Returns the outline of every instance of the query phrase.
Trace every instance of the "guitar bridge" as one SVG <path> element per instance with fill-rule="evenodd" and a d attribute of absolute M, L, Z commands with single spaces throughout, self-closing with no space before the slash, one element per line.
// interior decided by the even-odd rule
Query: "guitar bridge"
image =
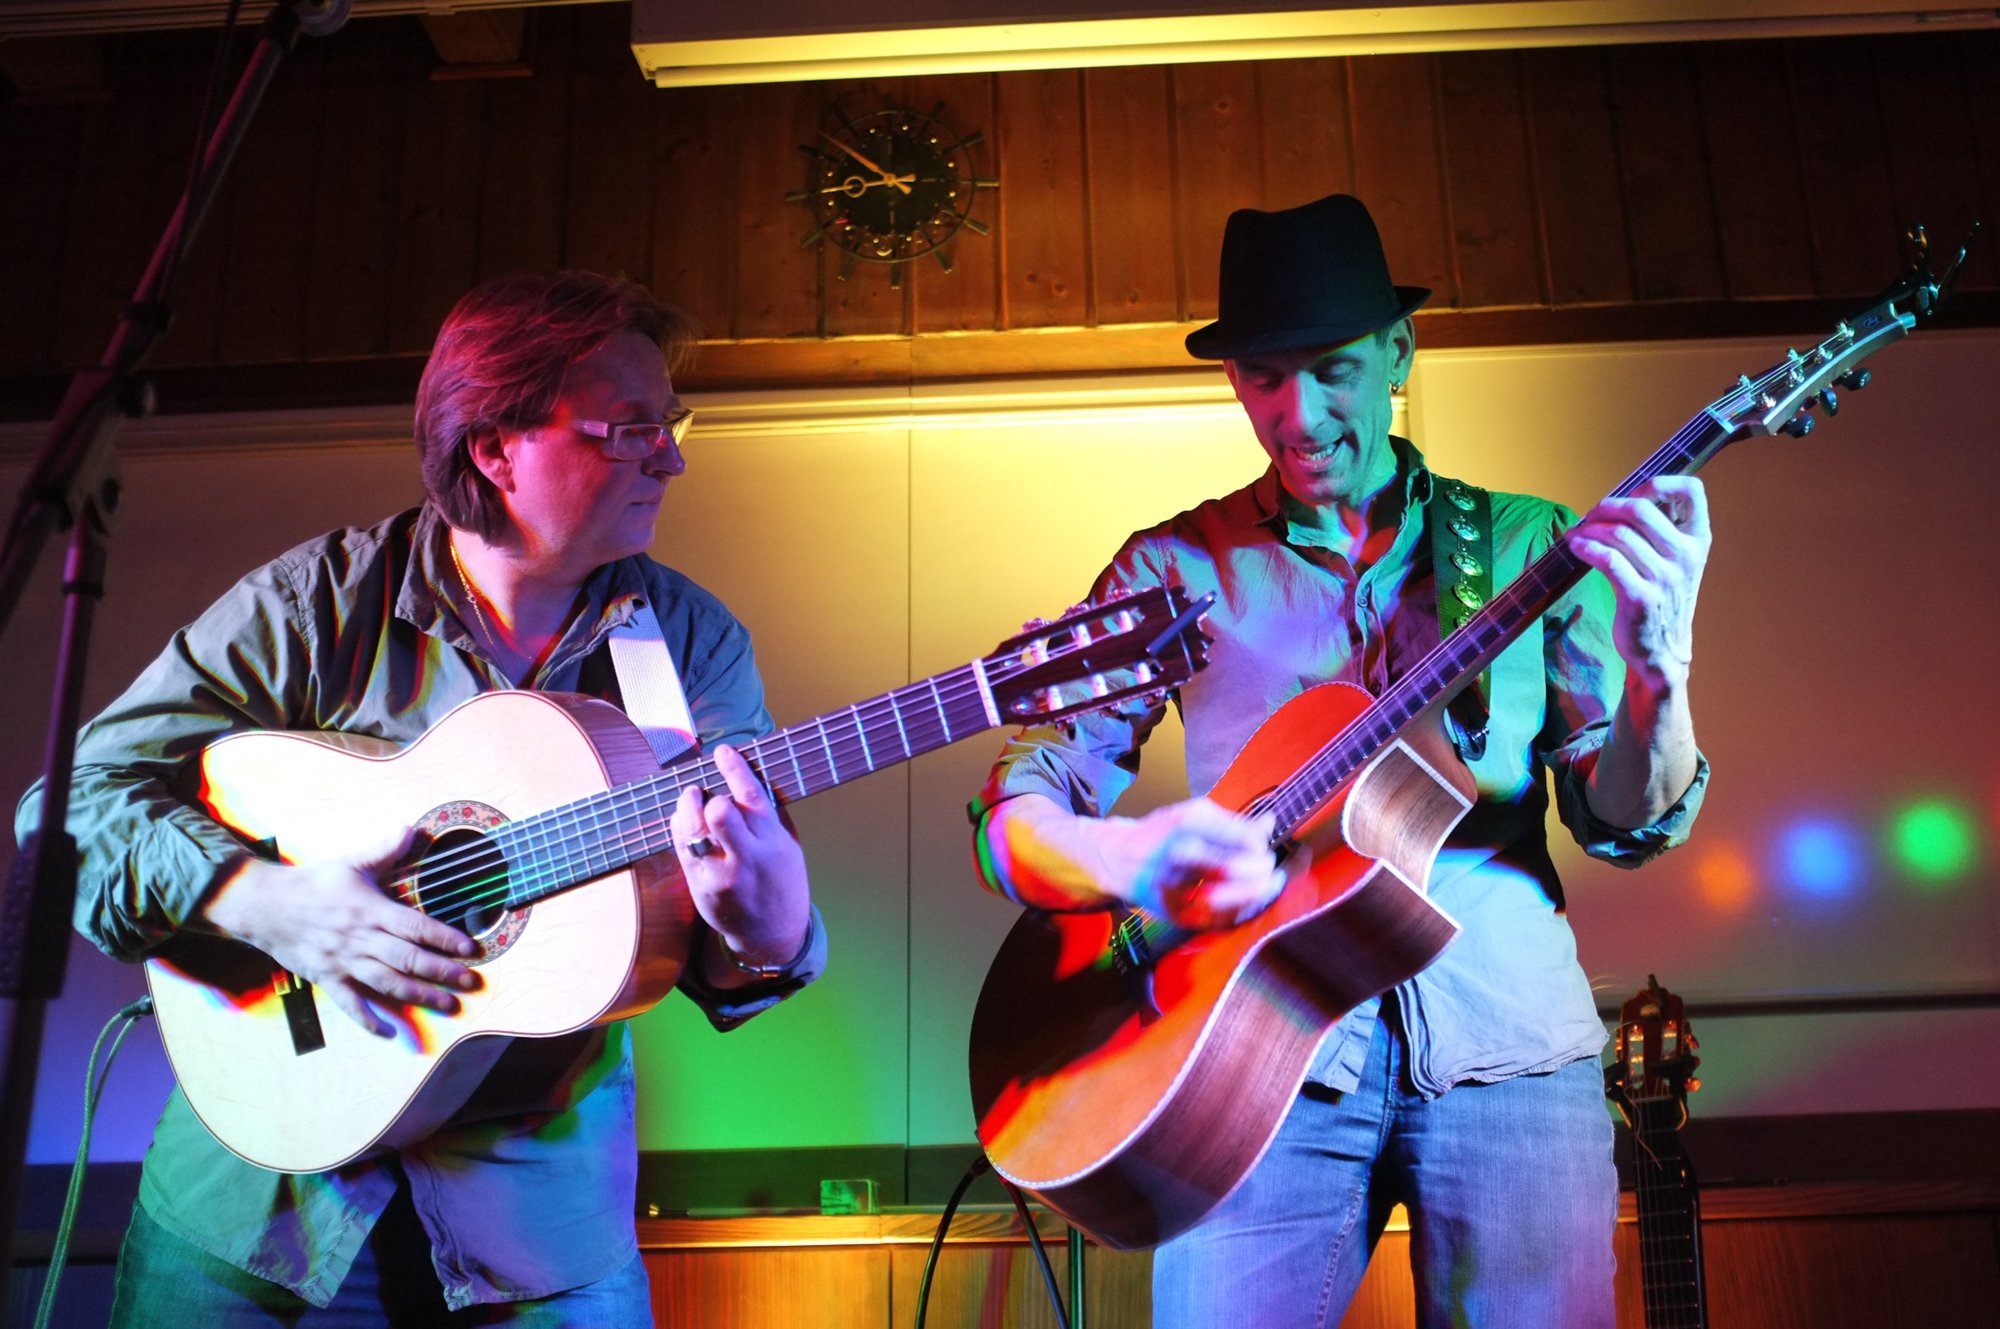
<path fill-rule="evenodd" d="M 1143 915 L 1129 912 L 1115 927 L 1110 942 L 1111 959 L 1116 973 L 1127 976 L 1146 973 L 1153 967 L 1156 957 L 1145 933 Z"/>
<path fill-rule="evenodd" d="M 281 980 L 281 1001 L 296 1055 L 302 1055 L 325 1048 L 324 1032 L 318 1016 L 311 983 L 287 972 Z"/>

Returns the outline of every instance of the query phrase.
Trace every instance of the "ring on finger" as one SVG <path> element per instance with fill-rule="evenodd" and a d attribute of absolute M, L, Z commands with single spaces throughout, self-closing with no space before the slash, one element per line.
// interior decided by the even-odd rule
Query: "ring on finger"
<path fill-rule="evenodd" d="M 721 850 L 712 838 L 705 835 L 692 840 L 687 846 L 688 853 L 693 857 L 699 859 L 719 854 Z"/>

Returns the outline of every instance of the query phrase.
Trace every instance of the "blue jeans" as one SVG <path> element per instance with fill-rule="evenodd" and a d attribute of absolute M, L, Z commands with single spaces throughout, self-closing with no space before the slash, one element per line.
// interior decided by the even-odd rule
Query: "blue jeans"
<path fill-rule="evenodd" d="M 429 1242 L 402 1192 L 385 1213 L 329 1306 L 317 1309 L 286 1288 L 244 1272 L 167 1232 L 136 1206 L 120 1253 L 111 1329 L 385 1329 L 467 1329 L 471 1326 L 504 1325 L 520 1329 L 615 1329 L 653 1325 L 648 1278 L 640 1256 L 606 1279 L 545 1298 L 448 1310 L 431 1264 Z"/>
<path fill-rule="evenodd" d="M 1206 1222 L 1156 1250 L 1153 1272 L 1154 1329 L 1328 1328 L 1341 1320 L 1394 1204 L 1405 1203 L 1411 1222 L 1410 1256 L 1421 1329 L 1473 1326 L 1489 1329 L 1613 1329 L 1617 1182 L 1612 1159 L 1613 1134 L 1596 1063 L 1588 1058 L 1546 1074 L 1457 1087 L 1427 1102 L 1404 1081 L 1401 1035 L 1391 1032 L 1392 1008 L 1387 1002 L 1359 1086 L 1349 1094 L 1307 1084 L 1264 1158 L 1246 1181 Z"/>

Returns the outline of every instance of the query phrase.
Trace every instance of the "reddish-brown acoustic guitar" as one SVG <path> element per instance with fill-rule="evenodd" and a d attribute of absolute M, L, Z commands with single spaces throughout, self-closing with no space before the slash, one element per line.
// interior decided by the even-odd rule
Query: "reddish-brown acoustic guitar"
<path fill-rule="evenodd" d="M 469 931 L 483 948 L 473 963 L 485 981 L 451 1014 L 397 1007 L 394 1038 L 371 1036 L 259 950 L 189 932 L 147 966 L 167 1053 L 191 1107 L 218 1140 L 248 1161 L 283 1172 L 325 1171 L 374 1148 L 423 1139 L 461 1105 L 513 1036 L 554 1036 L 632 1015 L 660 1001 L 678 980 L 694 915 L 672 848 L 669 817 L 683 788 L 722 785 L 713 763 L 697 755 L 661 770 L 641 733 L 611 704 L 567 694 L 498 691 L 465 702 L 408 747 L 333 732 L 244 732 L 215 741 L 202 754 L 203 806 L 246 840 L 291 863 L 340 860 L 416 826 L 420 842 L 384 887 L 408 904 Z M 1069 716 L 1181 684 L 1199 667 L 1205 643 L 1195 625 L 1211 601 L 1160 588 L 1090 607 L 1005 642 L 993 655 L 747 744 L 743 754 L 781 802 L 792 802 L 1000 725 Z"/>
<path fill-rule="evenodd" d="M 1311 689 L 1280 709 L 1252 738 L 1208 796 L 1229 809 L 1277 814 L 1272 844 L 1290 881 L 1263 915 L 1231 929 L 1189 935 L 1141 912 L 1028 913 L 1003 942 L 974 1011 L 969 1074 L 978 1134 L 996 1170 L 1111 1248 L 1149 1247 L 1192 1227 L 1236 1188 L 1274 1137 L 1325 1034 L 1354 1005 L 1414 975 L 1440 952 L 1457 930 L 1423 895 L 1430 862 L 1468 802 L 1472 782 L 1435 723 L 1437 709 L 1583 576 L 1586 568 L 1560 541 L 1377 699 L 1340 684 Z M 1697 414 L 1612 493 L 1626 497 L 1650 477 L 1691 474 L 1733 440 L 1811 428 L 1813 407 L 1835 410 L 1834 387 L 1865 384 L 1858 362 L 1914 327 L 1917 313 L 1931 313 L 1945 286 L 1921 271 L 1817 346 L 1739 384 Z"/>

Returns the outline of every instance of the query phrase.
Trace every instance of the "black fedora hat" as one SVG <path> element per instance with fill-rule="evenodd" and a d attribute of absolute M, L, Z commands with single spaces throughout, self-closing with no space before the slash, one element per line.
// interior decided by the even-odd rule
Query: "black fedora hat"
<path fill-rule="evenodd" d="M 1429 288 L 1393 285 L 1379 235 L 1365 205 L 1352 195 L 1338 194 L 1284 211 L 1236 210 L 1227 220 L 1221 251 L 1218 319 L 1186 336 L 1187 351 L 1197 358 L 1219 360 L 1313 346 L 1340 345 L 1397 322 L 1417 309 L 1432 293 Z"/>

